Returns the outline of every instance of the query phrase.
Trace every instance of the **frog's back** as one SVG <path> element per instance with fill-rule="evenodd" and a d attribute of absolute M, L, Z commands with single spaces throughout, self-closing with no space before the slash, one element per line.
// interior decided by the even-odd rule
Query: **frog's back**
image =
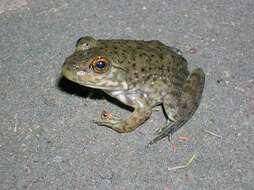
<path fill-rule="evenodd" d="M 142 75 L 148 74 L 146 76 L 154 75 L 159 74 L 157 75 L 164 76 L 170 78 L 175 77 L 181 80 L 185 81 L 189 74 L 187 67 L 187 62 L 181 55 L 177 54 L 175 49 L 167 46 L 160 42 L 156 40 L 150 41 L 123 40 L 119 39 L 120 40 L 98 40 L 97 47 L 103 49 L 107 49 L 112 52 L 113 57 L 118 58 L 118 64 L 120 64 L 124 67 L 128 68 L 131 73 L 138 73 Z"/>

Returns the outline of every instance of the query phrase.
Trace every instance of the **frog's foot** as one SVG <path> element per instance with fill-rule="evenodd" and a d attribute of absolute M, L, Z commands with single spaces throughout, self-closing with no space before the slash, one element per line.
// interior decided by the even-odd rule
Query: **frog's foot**
<path fill-rule="evenodd" d="M 118 116 L 117 116 L 110 112 L 103 110 L 101 114 L 101 116 L 100 120 L 94 120 L 93 122 L 97 124 L 98 125 L 102 126 L 106 126 L 112 128 L 118 123 L 121 122 L 121 118 Z"/>
<path fill-rule="evenodd" d="M 139 126 L 146 120 L 149 118 L 152 112 L 152 111 L 151 107 L 145 106 L 141 107 L 137 107 L 135 108 L 133 113 L 126 119 L 122 119 L 119 117 L 112 114 L 108 115 L 109 114 L 103 115 L 101 116 L 101 120 L 97 121 L 94 121 L 96 124 L 108 127 L 120 133 L 125 133 L 130 132 L 134 130 Z"/>
<path fill-rule="evenodd" d="M 172 125 L 172 122 L 171 121 L 167 119 L 166 124 L 160 128 L 155 131 L 155 134 L 158 135 L 162 133 L 164 131 L 166 131 L 164 130 Z"/>
<path fill-rule="evenodd" d="M 148 146 L 149 146 L 166 137 L 168 137 L 170 142 L 171 138 L 171 137 L 174 131 L 173 129 L 175 124 L 175 123 L 172 124 L 170 120 L 167 120 L 166 124 L 164 126 L 157 130 L 156 131 L 157 136 L 151 141 L 149 142 Z"/>
<path fill-rule="evenodd" d="M 117 115 L 112 113 L 113 112 L 109 112 L 105 110 L 103 110 L 101 114 L 101 119 L 104 120 L 120 120 L 121 119 L 120 116 Z"/>

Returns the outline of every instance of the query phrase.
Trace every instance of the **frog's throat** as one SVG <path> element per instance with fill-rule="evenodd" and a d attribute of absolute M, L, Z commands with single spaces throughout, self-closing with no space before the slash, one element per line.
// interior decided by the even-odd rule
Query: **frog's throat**
<path fill-rule="evenodd" d="M 94 79 L 89 80 L 85 80 L 81 77 L 68 70 L 63 70 L 62 75 L 69 80 L 81 85 L 84 86 L 88 87 L 93 88 L 104 90 L 112 91 L 119 90 L 127 90 L 128 88 L 128 86 L 126 82 L 124 81 L 122 82 L 110 80 L 105 80 L 101 79 L 101 80 L 93 78 Z"/>

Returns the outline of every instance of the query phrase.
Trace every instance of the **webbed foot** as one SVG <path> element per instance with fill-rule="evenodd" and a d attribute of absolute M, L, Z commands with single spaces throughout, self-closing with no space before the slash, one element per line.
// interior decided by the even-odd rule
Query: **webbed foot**
<path fill-rule="evenodd" d="M 149 142 L 148 146 L 152 145 L 153 144 L 166 137 L 168 137 L 170 142 L 171 138 L 171 137 L 174 131 L 174 127 L 175 123 L 171 124 L 173 123 L 169 120 L 167 120 L 165 125 L 156 131 L 157 136 L 152 140 Z"/>

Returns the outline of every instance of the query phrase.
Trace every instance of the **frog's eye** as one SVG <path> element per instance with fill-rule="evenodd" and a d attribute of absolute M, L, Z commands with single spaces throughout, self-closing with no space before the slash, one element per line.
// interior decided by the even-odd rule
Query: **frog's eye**
<path fill-rule="evenodd" d="M 109 60 L 104 57 L 98 56 L 100 57 L 98 57 L 92 61 L 91 66 L 94 71 L 95 72 L 100 74 L 103 73 L 107 72 L 109 70 L 110 66 Z"/>

